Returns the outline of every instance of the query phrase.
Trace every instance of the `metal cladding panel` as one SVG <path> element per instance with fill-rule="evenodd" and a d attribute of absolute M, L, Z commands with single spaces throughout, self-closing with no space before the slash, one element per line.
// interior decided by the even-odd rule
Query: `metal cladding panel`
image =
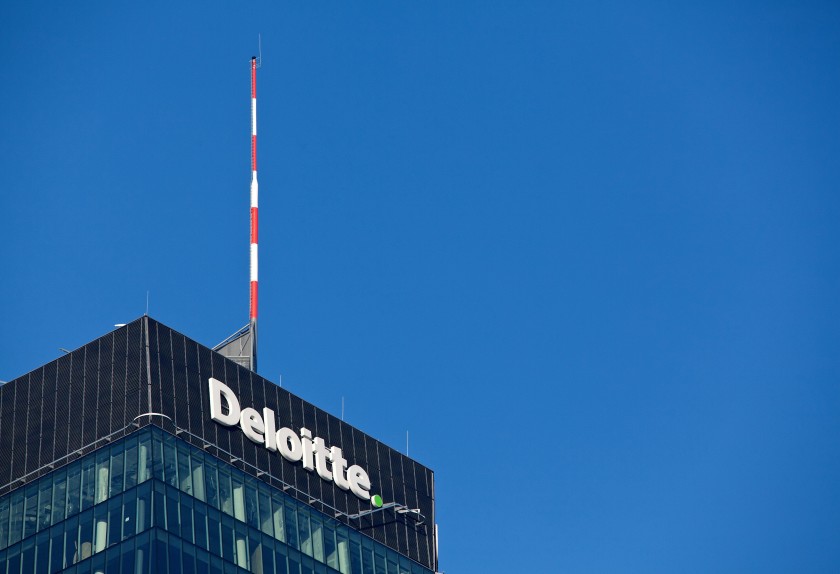
<path fill-rule="evenodd" d="M 39 467 L 47 464 L 54 460 L 54 440 L 49 440 L 49 437 L 53 437 L 59 432 L 63 434 L 67 426 L 61 427 L 56 426 L 56 412 L 57 406 L 56 401 L 51 401 L 47 399 L 46 403 L 42 409 L 43 415 L 40 421 L 40 434 L 42 441 L 42 447 L 39 454 Z M 43 368 L 42 393 L 42 397 L 54 397 L 56 394 L 56 373 L 57 369 L 55 363 L 49 363 Z"/>
<path fill-rule="evenodd" d="M 136 427 L 126 428 L 139 413 L 147 409 L 138 399 L 139 382 L 145 375 L 142 339 L 143 319 L 138 320 L 62 356 L 44 366 L 3 385 L 0 389 L 0 496 L 76 459 L 103 444 L 103 437 L 118 438 Z"/>
<path fill-rule="evenodd" d="M 81 436 L 78 442 L 81 447 L 94 441 L 97 437 L 97 426 L 98 418 L 95 370 L 90 377 L 86 371 L 88 356 L 87 350 L 88 345 L 75 354 L 71 355 L 71 383 L 75 392 L 80 394 L 82 401 L 82 412 Z"/>
<path fill-rule="evenodd" d="M 111 423 L 112 431 L 122 427 L 126 421 L 133 420 L 137 415 L 147 410 L 140 405 L 141 390 L 146 386 L 145 375 L 146 371 L 145 350 L 142 344 L 144 337 L 141 323 L 135 322 L 127 325 L 125 331 L 127 339 L 126 356 L 124 361 L 119 361 L 115 355 L 107 340 L 100 340 L 100 354 L 107 357 L 110 352 L 115 365 L 119 363 L 124 364 L 124 385 L 115 385 L 115 389 L 122 387 L 121 392 L 115 392 L 113 396 L 114 404 L 112 408 Z"/>
<path fill-rule="evenodd" d="M 143 317 L 0 387 L 0 496 L 148 423 L 157 425 L 217 457 L 253 475 L 426 566 L 435 570 L 433 474 L 429 469 L 247 369 L 150 318 Z M 372 494 L 380 494 L 386 503 L 393 502 L 421 512 L 425 519 L 421 524 L 410 514 L 384 510 L 358 517 L 350 516 L 374 510 L 370 503 L 339 487 L 247 438 L 239 426 L 227 427 L 210 420 L 208 378 L 218 378 L 234 391 L 242 408 L 269 408 L 275 412 L 278 427 L 289 427 L 299 434 L 302 427 L 342 450 L 348 466 L 357 464 L 369 472 Z M 138 418 L 151 412 L 163 414 Z"/>
<path fill-rule="evenodd" d="M 3 461 L 11 461 L 13 454 L 13 442 L 6 438 L 12 436 L 13 431 L 14 413 L 14 403 L 15 387 L 7 384 L 0 387 L 0 485 L 8 483 L 11 479 L 11 464 L 3 464 Z"/>
<path fill-rule="evenodd" d="M 71 420 L 68 400 L 61 400 L 58 394 L 60 387 L 60 373 L 57 363 L 53 362 L 45 366 L 45 387 L 44 392 L 46 397 L 56 397 L 56 400 L 52 401 L 52 417 L 49 421 L 43 420 L 42 425 L 42 436 L 56 436 L 56 440 L 48 441 L 43 450 L 42 464 L 55 460 L 56 456 L 56 450 L 62 451 L 66 449 L 66 443 L 67 429 Z M 44 408 L 43 418 L 47 419 L 50 415 L 49 408 Z"/>
<path fill-rule="evenodd" d="M 26 471 L 31 472 L 39 468 L 42 437 L 40 431 L 41 421 L 41 417 L 30 417 L 31 413 L 37 413 L 41 411 L 43 407 L 43 386 L 44 370 L 43 367 L 30 373 L 30 383 L 28 387 L 29 392 L 27 402 L 27 414 L 25 423 L 27 442 Z"/>
<path fill-rule="evenodd" d="M 115 391 L 113 384 L 118 381 L 124 384 L 124 369 L 121 377 L 119 361 L 125 357 L 125 350 L 118 355 L 115 348 L 115 354 L 113 358 L 107 355 L 100 355 L 99 344 L 87 346 L 88 353 L 85 358 L 85 390 L 86 404 L 91 405 L 96 414 L 96 432 L 94 439 L 111 434 L 111 423 L 112 401 Z M 114 364 L 114 358 L 117 358 L 117 365 Z M 116 394 L 120 394 L 118 388 Z"/>
<path fill-rule="evenodd" d="M 14 468 L 11 474 L 13 479 L 26 473 L 27 451 L 29 445 L 27 429 L 27 420 L 29 400 L 30 381 L 30 377 L 28 374 L 25 378 L 26 383 L 15 389 L 15 407 L 13 429 L 13 452 L 12 461 Z M 13 384 L 14 382 L 6 384 Z"/>

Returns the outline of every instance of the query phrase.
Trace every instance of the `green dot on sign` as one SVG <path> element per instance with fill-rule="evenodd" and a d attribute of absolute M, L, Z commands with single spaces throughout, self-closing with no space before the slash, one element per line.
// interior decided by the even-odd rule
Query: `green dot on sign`
<path fill-rule="evenodd" d="M 377 494 L 371 497 L 371 501 L 373 506 L 378 508 L 383 506 L 383 500 L 381 496 Z"/>

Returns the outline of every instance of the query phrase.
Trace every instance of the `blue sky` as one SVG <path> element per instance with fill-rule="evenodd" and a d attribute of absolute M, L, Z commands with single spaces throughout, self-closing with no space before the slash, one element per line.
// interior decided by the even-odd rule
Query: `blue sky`
<path fill-rule="evenodd" d="M 262 33 L 263 64 L 258 77 L 260 213 L 260 373 L 337 415 L 344 396 L 346 420 L 401 450 L 409 433 L 409 454 L 436 470 L 441 569 L 447 572 L 837 572 L 840 567 L 840 231 L 840 7 L 828 2 L 655 3 L 569 2 L 155 2 L 7 3 L 0 4 L 0 263 L 0 380 L 12 379 L 144 313 L 148 291 L 151 316 L 210 346 L 248 321 L 249 60 Z"/>

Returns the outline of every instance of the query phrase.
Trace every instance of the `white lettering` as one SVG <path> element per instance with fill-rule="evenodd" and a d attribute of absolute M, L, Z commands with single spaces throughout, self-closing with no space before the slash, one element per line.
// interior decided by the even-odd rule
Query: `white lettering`
<path fill-rule="evenodd" d="M 310 471 L 314 470 L 313 457 L 313 450 L 311 438 L 312 438 L 311 432 L 305 428 L 301 428 L 301 440 L 303 451 L 303 466 L 306 470 Z"/>
<path fill-rule="evenodd" d="M 263 409 L 263 417 L 265 428 L 265 444 L 267 449 L 275 453 L 277 449 L 275 413 L 267 407 Z"/>
<path fill-rule="evenodd" d="M 251 407 L 242 408 L 234 392 L 222 382 L 214 378 L 209 378 L 210 404 L 210 416 L 212 420 L 229 427 L 239 424 L 242 431 L 252 442 L 264 445 L 270 452 L 279 452 L 282 457 L 293 463 L 300 462 L 307 471 L 315 471 L 324 480 L 334 482 L 340 489 L 351 492 L 362 500 L 371 500 L 370 487 L 370 479 L 366 471 L 358 465 L 347 466 L 348 462 L 343 456 L 342 449 L 337 446 L 328 446 L 322 437 L 313 437 L 312 431 L 304 427 L 300 429 L 300 436 L 290 428 L 286 427 L 276 430 L 277 423 L 274 411 L 266 407 L 262 409 L 262 417 L 259 411 Z M 373 500 L 379 499 L 379 507 L 382 499 L 377 495 Z"/>
<path fill-rule="evenodd" d="M 295 432 L 288 428 L 284 427 L 277 431 L 276 438 L 278 449 L 282 456 L 291 462 L 296 462 L 300 461 L 303 455 L 303 451 L 300 439 Z"/>
<path fill-rule="evenodd" d="M 336 485 L 345 491 L 349 489 L 349 483 L 345 475 L 347 461 L 343 458 L 341 448 L 333 445 L 330 450 L 330 459 L 332 463 L 333 479 Z"/>
<path fill-rule="evenodd" d="M 240 406 L 238 401 L 232 390 L 220 381 L 214 378 L 210 378 L 210 407 L 211 419 L 226 426 L 232 426 L 239 423 L 240 415 Z M 223 395 L 228 407 L 228 414 L 223 414 L 221 399 Z"/>
<path fill-rule="evenodd" d="M 324 441 L 320 436 L 313 439 L 314 447 L 315 464 L 318 475 L 325 480 L 331 481 L 334 478 L 331 470 L 327 468 L 327 462 L 329 453 Z"/>
<path fill-rule="evenodd" d="M 349 483 L 350 490 L 358 497 L 364 500 L 368 500 L 370 497 L 369 491 L 370 487 L 370 481 L 366 471 L 357 465 L 352 465 L 347 471 L 347 476 Z"/>
<path fill-rule="evenodd" d="M 264 443 L 263 435 L 265 428 L 263 421 L 259 414 L 255 409 L 249 407 L 241 410 L 240 425 L 244 434 L 255 443 L 260 444 Z"/>

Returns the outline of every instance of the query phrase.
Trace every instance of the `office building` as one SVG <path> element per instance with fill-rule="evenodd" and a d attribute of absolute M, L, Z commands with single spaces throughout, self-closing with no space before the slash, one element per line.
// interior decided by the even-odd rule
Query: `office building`
<path fill-rule="evenodd" d="M 437 569 L 433 471 L 231 360 L 148 317 L 144 316 L 0 387 L 0 574 L 69 572 L 77 574 L 274 573 L 431 574 Z"/>

